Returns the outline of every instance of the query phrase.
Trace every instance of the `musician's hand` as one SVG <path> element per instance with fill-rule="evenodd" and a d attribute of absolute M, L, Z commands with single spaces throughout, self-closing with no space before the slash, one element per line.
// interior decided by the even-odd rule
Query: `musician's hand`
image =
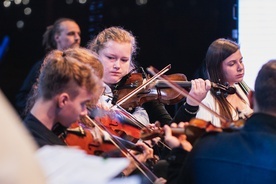
<path fill-rule="evenodd" d="M 144 153 L 136 155 L 136 158 L 141 162 L 146 162 L 147 159 L 154 158 L 153 151 L 153 149 L 149 147 L 149 146 L 144 143 L 140 141 L 139 141 L 135 144 L 138 146 L 142 148 L 143 152 Z"/>
<path fill-rule="evenodd" d="M 223 131 L 222 128 L 216 127 L 210 123 L 209 123 L 206 128 L 205 127 L 206 132 L 214 131 L 221 132 Z"/>
<path fill-rule="evenodd" d="M 153 184 L 165 184 L 167 182 L 166 179 L 165 179 L 161 177 L 162 178 L 157 178 L 154 182 Z"/>
<path fill-rule="evenodd" d="M 136 155 L 135 155 L 136 159 L 141 163 L 147 162 L 145 161 L 150 158 L 154 158 L 153 151 L 154 150 L 145 144 L 146 143 L 141 142 L 137 142 L 136 145 L 141 147 L 143 151 L 144 152 Z M 136 169 L 136 163 L 135 165 L 136 161 L 131 157 L 129 157 L 130 161 L 130 162 L 129 166 L 125 169 L 123 171 L 124 175 L 128 176 L 130 174 Z M 134 154 L 134 153 L 135 152 L 131 151 L 129 152 Z"/>
<path fill-rule="evenodd" d="M 105 110 L 110 110 L 110 109 L 112 105 L 111 100 L 112 102 L 112 98 L 111 98 L 108 96 L 103 95 L 101 96 L 100 97 L 96 105 L 96 106 Z"/>
<path fill-rule="evenodd" d="M 181 146 L 184 150 L 189 151 L 192 149 L 192 146 L 189 141 L 188 143 L 187 139 L 186 135 L 182 134 L 177 137 L 172 135 L 172 131 L 170 127 L 167 125 L 164 126 L 165 136 L 165 141 L 171 148 L 175 148 Z M 189 124 L 181 122 L 178 124 L 178 127 L 183 128 Z M 172 127 L 177 127 L 177 126 L 174 122 L 171 126 Z"/>
<path fill-rule="evenodd" d="M 207 93 L 211 88 L 211 82 L 209 80 L 197 79 L 193 79 L 195 80 L 191 80 L 191 89 L 189 93 L 189 95 L 186 100 L 187 103 L 192 106 L 196 106 L 200 104 L 192 99 L 194 98 L 200 102 L 205 98 Z"/>

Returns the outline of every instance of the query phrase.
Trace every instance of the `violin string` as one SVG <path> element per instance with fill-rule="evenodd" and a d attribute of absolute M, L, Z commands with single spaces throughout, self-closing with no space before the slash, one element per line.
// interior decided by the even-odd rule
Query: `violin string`
<path fill-rule="evenodd" d="M 182 95 L 186 97 L 191 97 L 191 99 L 198 103 L 201 106 L 213 114 L 221 120 L 223 126 L 227 127 L 228 129 L 230 126 L 232 124 L 228 122 L 230 122 L 227 118 L 223 117 L 219 114 L 208 107 L 204 104 L 199 101 L 192 96 L 190 96 L 188 92 L 184 89 L 180 87 L 172 81 L 171 81 L 164 76 L 159 76 L 160 79 L 167 83 L 168 87 L 169 86 L 178 92 Z M 156 72 L 154 72 L 158 70 L 151 66 L 147 68 L 147 71 L 153 75 L 155 75 Z M 214 124 L 213 126 L 215 126 Z"/>
<path fill-rule="evenodd" d="M 141 128 L 145 128 L 149 130 L 150 132 L 150 128 L 148 127 L 138 120 L 131 114 L 124 109 L 120 106 L 119 106 L 122 111 L 126 113 L 132 118 L 133 118 L 134 122 L 130 121 Z M 160 139 L 158 142 L 160 143 L 168 149 L 171 150 L 171 148 L 162 141 Z"/>

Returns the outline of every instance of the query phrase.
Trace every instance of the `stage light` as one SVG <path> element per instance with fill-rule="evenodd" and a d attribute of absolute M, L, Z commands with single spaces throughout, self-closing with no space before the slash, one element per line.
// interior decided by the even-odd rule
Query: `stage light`
<path fill-rule="evenodd" d="M 7 7 L 5 8 L 10 7 L 11 3 L 11 1 L 7 0 L 5 0 L 3 3 L 4 7 Z"/>
<path fill-rule="evenodd" d="M 72 4 L 73 2 L 73 0 L 66 0 L 67 5 L 68 4 Z"/>
<path fill-rule="evenodd" d="M 28 7 L 24 9 L 24 14 L 26 15 L 30 15 L 32 11 L 31 8 Z"/>
<path fill-rule="evenodd" d="M 136 0 L 136 4 L 139 5 L 143 5 L 147 4 L 148 1 L 146 0 Z"/>
<path fill-rule="evenodd" d="M 21 0 L 14 0 L 14 3 L 18 5 L 19 4 L 23 1 Z"/>
<path fill-rule="evenodd" d="M 18 21 L 17 21 L 16 25 L 18 29 L 22 29 L 24 26 L 24 21 L 20 20 Z"/>
<path fill-rule="evenodd" d="M 88 1 L 84 0 L 79 0 L 80 5 L 81 4 L 84 4 Z"/>
<path fill-rule="evenodd" d="M 29 4 L 30 0 L 24 0 L 21 2 L 25 5 Z"/>

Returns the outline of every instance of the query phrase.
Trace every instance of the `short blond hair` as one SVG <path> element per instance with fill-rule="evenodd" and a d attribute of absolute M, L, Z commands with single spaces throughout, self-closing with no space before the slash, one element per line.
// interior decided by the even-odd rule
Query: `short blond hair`
<path fill-rule="evenodd" d="M 48 54 L 44 60 L 43 64 L 41 68 L 37 86 L 37 97 L 41 97 L 46 100 L 50 99 L 56 95 L 63 92 L 67 92 L 74 98 L 78 93 L 78 87 L 85 87 L 88 91 L 92 91 L 100 85 L 99 78 L 94 69 L 89 63 L 92 59 L 95 61 L 99 62 L 96 56 L 92 54 L 89 50 L 81 48 L 73 48 L 65 51 L 54 50 Z"/>

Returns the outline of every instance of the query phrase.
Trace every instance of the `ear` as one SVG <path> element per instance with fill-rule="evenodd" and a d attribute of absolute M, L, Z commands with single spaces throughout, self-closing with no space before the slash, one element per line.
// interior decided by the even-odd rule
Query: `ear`
<path fill-rule="evenodd" d="M 250 102 L 250 108 L 253 109 L 254 107 L 254 91 L 252 90 L 250 90 L 248 94 L 249 104 Z"/>
<path fill-rule="evenodd" d="M 55 41 L 57 42 L 59 38 L 59 34 L 55 34 L 54 37 Z"/>
<path fill-rule="evenodd" d="M 70 99 L 68 94 L 67 93 L 63 93 L 59 95 L 58 100 L 58 107 L 61 108 L 62 108 L 68 103 L 69 99 Z"/>

